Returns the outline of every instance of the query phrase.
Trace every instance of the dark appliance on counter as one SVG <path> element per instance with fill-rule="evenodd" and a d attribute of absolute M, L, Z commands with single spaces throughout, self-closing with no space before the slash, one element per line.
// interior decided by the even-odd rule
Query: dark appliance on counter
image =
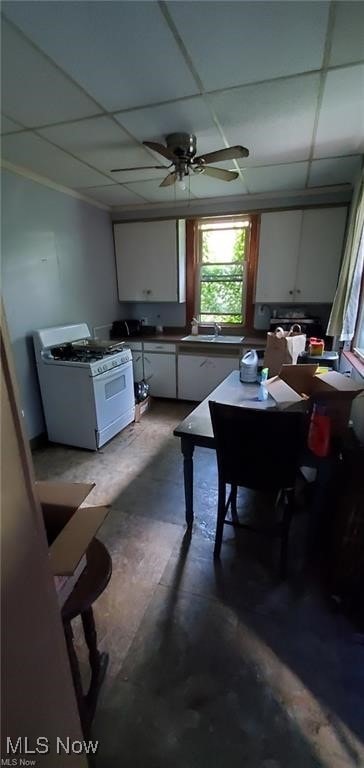
<path fill-rule="evenodd" d="M 270 331 L 274 332 L 277 328 L 281 327 L 285 331 L 289 331 L 293 324 L 299 324 L 301 328 L 302 333 L 306 334 L 307 338 L 311 337 L 324 338 L 324 332 L 322 324 L 319 318 L 312 317 L 298 316 L 291 317 L 283 316 L 281 317 L 271 318 L 270 323 Z"/>
<path fill-rule="evenodd" d="M 112 327 L 110 333 L 110 339 L 136 336 L 140 336 L 142 331 L 142 325 L 140 320 L 132 319 L 127 320 L 120 320 L 112 322 Z"/>

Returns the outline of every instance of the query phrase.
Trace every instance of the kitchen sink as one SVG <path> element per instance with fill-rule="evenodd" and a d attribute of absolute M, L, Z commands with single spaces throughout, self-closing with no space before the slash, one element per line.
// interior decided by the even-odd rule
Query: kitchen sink
<path fill-rule="evenodd" d="M 181 341 L 191 342 L 218 343 L 238 344 L 242 343 L 244 337 L 241 337 L 229 335 L 220 335 L 220 334 L 216 336 L 213 334 L 208 335 L 204 334 L 192 335 L 192 334 L 182 338 Z"/>

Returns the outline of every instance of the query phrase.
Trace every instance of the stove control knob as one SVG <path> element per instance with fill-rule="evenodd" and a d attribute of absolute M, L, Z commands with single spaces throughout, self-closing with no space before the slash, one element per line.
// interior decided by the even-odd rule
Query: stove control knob
<path fill-rule="evenodd" d="M 104 364 L 103 369 L 105 372 L 107 369 L 107 364 Z"/>
<path fill-rule="evenodd" d="M 102 372 L 102 368 L 100 365 L 98 368 L 98 372 L 101 373 Z"/>
<path fill-rule="evenodd" d="M 113 360 L 112 363 L 113 366 L 116 366 L 117 365 L 117 361 L 115 360 Z"/>

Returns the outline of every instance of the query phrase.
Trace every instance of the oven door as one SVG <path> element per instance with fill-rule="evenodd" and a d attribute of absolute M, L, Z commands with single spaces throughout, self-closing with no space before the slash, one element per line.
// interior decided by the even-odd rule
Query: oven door
<path fill-rule="evenodd" d="M 123 423 L 123 426 L 133 420 L 134 414 L 134 387 L 132 361 L 93 377 L 93 382 L 96 414 L 97 430 L 101 432 L 120 420 L 125 421 L 129 414 L 132 414 L 129 422 Z"/>

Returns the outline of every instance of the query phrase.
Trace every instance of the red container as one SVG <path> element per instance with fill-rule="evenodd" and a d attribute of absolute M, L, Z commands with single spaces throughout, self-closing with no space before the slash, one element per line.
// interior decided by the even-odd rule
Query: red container
<path fill-rule="evenodd" d="M 312 337 L 309 340 L 309 355 L 313 356 L 317 355 L 318 356 L 322 355 L 324 351 L 324 340 Z"/>
<path fill-rule="evenodd" d="M 327 414 L 325 406 L 320 406 L 315 404 L 313 408 L 308 435 L 308 446 L 315 455 L 319 457 L 324 457 L 328 455 L 330 447 L 331 427 L 331 422 L 330 418 Z"/>

